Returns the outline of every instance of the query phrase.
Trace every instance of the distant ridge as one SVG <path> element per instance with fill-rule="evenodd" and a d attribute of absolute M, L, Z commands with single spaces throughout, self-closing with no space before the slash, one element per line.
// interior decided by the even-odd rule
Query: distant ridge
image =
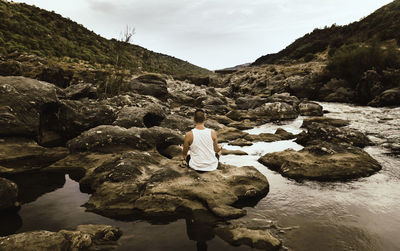
<path fill-rule="evenodd" d="M 151 51 L 136 45 L 123 43 L 114 39 L 108 40 L 98 35 L 79 24 L 58 14 L 41 9 L 37 7 L 22 3 L 17 3 L 0 0 L 0 55 L 5 55 L 16 52 L 25 53 L 31 53 L 40 56 L 55 58 L 74 61 L 84 60 L 92 64 L 113 65 L 116 61 L 116 54 L 120 55 L 120 62 L 118 66 L 137 72 L 143 71 L 169 74 L 174 75 L 191 74 L 195 75 L 210 74 L 209 70 L 194 65 L 180 59 Z M 116 27 L 116 30 L 122 29 L 124 27 Z"/>
<path fill-rule="evenodd" d="M 298 39 L 287 47 L 277 53 L 269 54 L 259 58 L 251 65 L 271 64 L 293 60 L 304 59 L 307 61 L 313 58 L 317 54 L 329 49 L 329 54 L 332 55 L 339 48 L 345 44 L 360 43 L 383 43 L 392 40 L 392 44 L 396 44 L 397 48 L 400 44 L 400 0 L 396 0 L 391 3 L 384 6 L 377 10 L 373 13 L 359 21 L 343 26 L 332 25 L 331 27 L 322 29 L 315 29 L 313 32 L 309 33 Z"/>

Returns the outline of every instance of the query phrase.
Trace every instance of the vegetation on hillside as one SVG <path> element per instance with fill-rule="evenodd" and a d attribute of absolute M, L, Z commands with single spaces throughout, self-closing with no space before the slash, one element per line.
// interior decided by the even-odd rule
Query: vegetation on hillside
<path fill-rule="evenodd" d="M 364 72 L 371 70 L 375 70 L 378 74 L 382 74 L 384 70 L 396 69 L 400 68 L 400 53 L 394 49 L 383 49 L 379 46 L 375 44 L 370 46 L 357 46 L 359 45 L 351 45 L 345 46 L 338 50 L 330 59 L 326 69 L 330 76 L 340 79 L 346 80 L 346 81 L 354 86 L 359 82 Z"/>
<path fill-rule="evenodd" d="M 302 58 L 306 61 L 310 60 L 314 54 L 329 50 L 329 55 L 333 56 L 336 50 L 346 45 L 361 43 L 371 44 L 374 43 L 381 43 L 385 41 L 391 40 L 400 47 L 400 0 L 396 0 L 391 3 L 379 9 L 370 15 L 357 22 L 344 26 L 333 25 L 322 29 L 316 29 L 312 32 L 298 39 L 280 52 L 263 56 L 256 60 L 252 65 L 270 64 L 290 60 L 297 60 Z"/>
<path fill-rule="evenodd" d="M 118 61 L 118 66 L 136 72 L 142 71 L 163 73 L 174 75 L 206 74 L 210 73 L 208 70 L 201 68 L 179 59 L 151 51 L 136 45 L 130 44 L 120 41 L 114 39 L 108 40 L 88 30 L 83 26 L 61 16 L 61 15 L 32 6 L 26 4 L 9 2 L 0 0 L 0 55 L 5 55 L 17 52 L 21 53 L 25 52 L 45 57 L 58 58 L 66 61 L 77 62 L 82 60 L 92 64 L 100 64 L 105 65 L 107 64 L 116 65 Z"/>

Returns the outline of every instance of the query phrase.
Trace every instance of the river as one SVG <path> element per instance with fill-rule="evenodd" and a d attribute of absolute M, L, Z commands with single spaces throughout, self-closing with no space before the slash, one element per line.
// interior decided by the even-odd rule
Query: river
<path fill-rule="evenodd" d="M 288 148 L 300 150 L 301 146 L 290 140 L 270 143 L 257 143 L 251 146 L 241 147 L 225 145 L 227 149 L 238 149 L 248 152 L 248 156 L 237 156 L 229 155 L 220 157 L 222 162 L 239 166 L 250 165 L 255 167 L 268 178 L 271 192 L 254 207 L 247 208 L 248 215 L 236 221 L 248 225 L 265 226 L 276 225 L 280 230 L 279 238 L 283 240 L 284 246 L 290 250 L 400 250 L 400 177 L 400 157 L 390 153 L 388 146 L 400 144 L 400 108 L 382 108 L 360 107 L 344 104 L 320 103 L 328 113 L 324 116 L 351 120 L 349 127 L 363 131 L 377 145 L 364 149 L 382 164 L 383 169 L 372 176 L 346 182 L 298 182 L 288 179 L 258 163 L 256 159 L 268 152 L 281 151 Z M 157 225 L 142 221 L 126 222 L 113 220 L 85 211 L 83 205 L 91 196 L 80 192 L 78 183 L 67 176 L 61 175 L 61 185 L 29 202 L 23 205 L 17 217 L 0 217 L 0 225 L 12 224 L 18 232 L 42 229 L 56 231 L 67 228 L 72 228 L 80 224 L 108 224 L 120 227 L 124 234 L 121 238 L 118 250 L 196 250 L 196 242 L 189 234 L 190 230 L 184 219 L 165 225 Z M 264 132 L 273 132 L 279 127 L 295 133 L 299 133 L 303 117 L 279 124 L 268 124 L 249 130 L 252 135 Z M 252 250 L 245 246 L 235 247 L 228 244 L 215 235 L 207 242 L 208 250 Z"/>

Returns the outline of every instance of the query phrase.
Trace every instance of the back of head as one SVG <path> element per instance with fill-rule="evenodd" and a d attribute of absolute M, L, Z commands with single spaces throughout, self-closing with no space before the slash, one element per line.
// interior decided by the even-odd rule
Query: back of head
<path fill-rule="evenodd" d="M 194 114 L 194 121 L 197 123 L 203 123 L 206 119 L 205 112 L 201 109 L 197 109 Z"/>

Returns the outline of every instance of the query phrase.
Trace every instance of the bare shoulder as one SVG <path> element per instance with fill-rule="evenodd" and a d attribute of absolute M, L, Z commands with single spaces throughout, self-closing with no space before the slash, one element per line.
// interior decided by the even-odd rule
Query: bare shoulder
<path fill-rule="evenodd" d="M 213 129 L 211 129 L 211 134 L 213 138 L 217 138 L 217 134 L 215 130 Z"/>
<path fill-rule="evenodd" d="M 192 131 L 188 131 L 185 135 L 185 138 L 193 138 L 193 132 Z"/>

